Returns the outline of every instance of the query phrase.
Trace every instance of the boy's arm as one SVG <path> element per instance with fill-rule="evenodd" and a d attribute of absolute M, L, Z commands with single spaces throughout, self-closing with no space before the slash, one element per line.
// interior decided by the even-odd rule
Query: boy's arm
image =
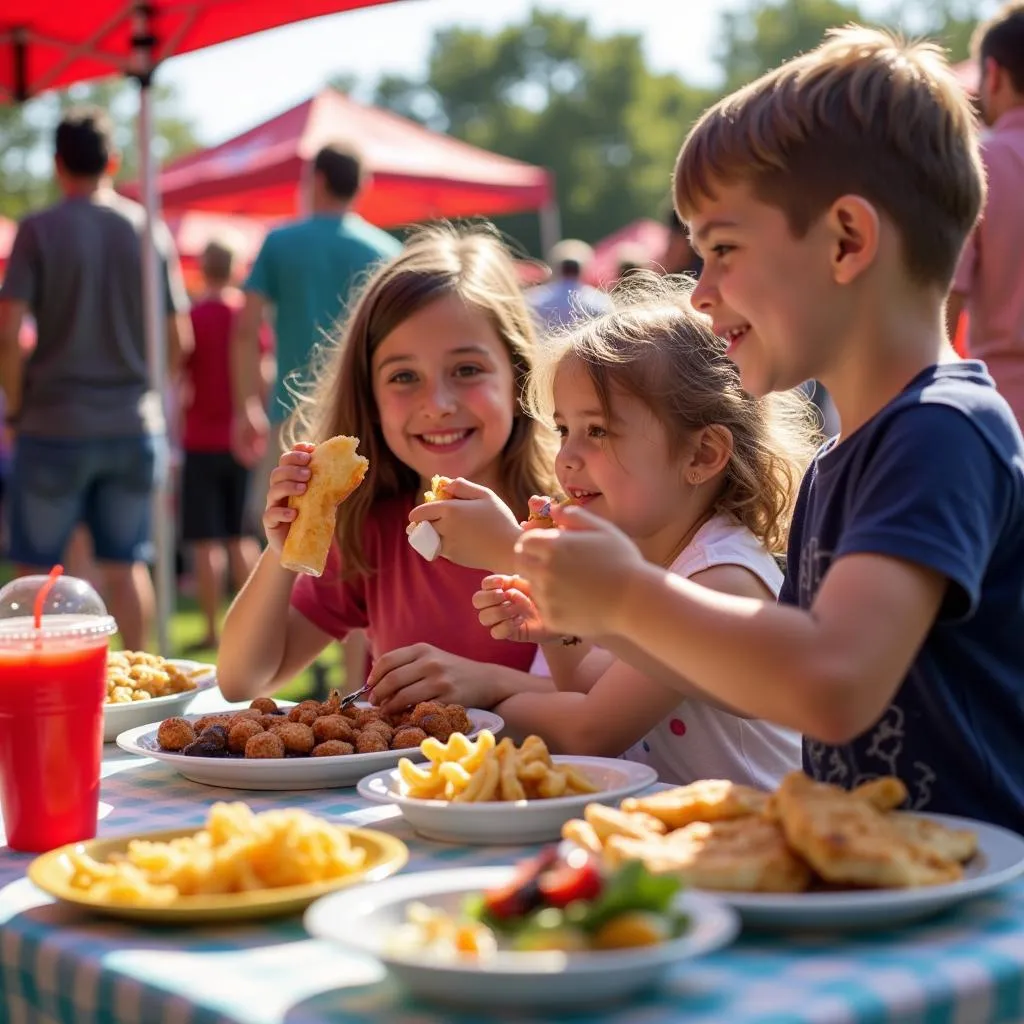
<path fill-rule="evenodd" d="M 558 513 L 569 532 L 544 531 L 522 537 L 520 573 L 528 578 L 546 624 L 552 629 L 622 635 L 724 702 L 831 743 L 844 743 L 873 725 L 893 697 L 941 610 L 947 616 L 972 614 L 1001 523 L 1020 510 L 1012 474 L 965 415 L 946 405 L 915 406 L 903 428 L 891 430 L 873 457 L 874 473 L 858 480 L 851 499 L 854 508 L 809 611 L 711 592 L 643 563 L 629 541 L 611 527 L 575 508 Z"/>

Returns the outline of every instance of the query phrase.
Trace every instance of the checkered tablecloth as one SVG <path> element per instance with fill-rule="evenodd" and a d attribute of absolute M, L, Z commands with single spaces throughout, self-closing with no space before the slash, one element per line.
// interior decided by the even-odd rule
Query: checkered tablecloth
<path fill-rule="evenodd" d="M 403 996 L 375 962 L 307 938 L 299 919 L 225 928 L 154 929 L 105 921 L 50 902 L 23 877 L 30 857 L 0 848 L 0 1021 L 4 1024 L 415 1024 L 468 1024 L 500 1018 L 490 1007 L 464 1015 L 415 1003 Z M 518 1020 L 571 1021 L 575 1024 L 782 1024 L 786 1022 L 970 1024 L 1024 1022 L 1024 883 L 924 923 L 900 930 L 849 937 L 745 935 L 733 947 L 677 968 L 664 987 L 620 1007 L 559 1017 L 514 1017 Z M 201 825 L 212 801 L 241 798 L 260 810 L 286 802 L 335 820 L 387 829 L 405 840 L 411 851 L 410 871 L 464 864 L 506 863 L 529 852 L 524 848 L 462 848 L 426 842 L 412 835 L 392 808 L 368 805 L 351 790 L 266 794 L 214 789 L 185 781 L 164 764 L 122 756 L 108 756 L 103 784 L 100 833 L 105 835 Z"/>

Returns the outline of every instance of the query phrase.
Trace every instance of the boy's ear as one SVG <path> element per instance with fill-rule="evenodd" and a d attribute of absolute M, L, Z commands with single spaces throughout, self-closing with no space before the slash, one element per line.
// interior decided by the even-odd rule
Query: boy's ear
<path fill-rule="evenodd" d="M 846 195 L 837 199 L 832 205 L 827 216 L 827 225 L 833 239 L 832 260 L 833 277 L 837 284 L 850 284 L 871 267 L 877 256 L 880 243 L 880 218 L 877 210 L 871 202 L 858 195 Z"/>

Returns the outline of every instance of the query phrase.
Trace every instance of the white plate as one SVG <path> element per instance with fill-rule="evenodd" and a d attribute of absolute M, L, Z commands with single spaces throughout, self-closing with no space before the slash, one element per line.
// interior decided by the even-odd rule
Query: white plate
<path fill-rule="evenodd" d="M 979 852 L 964 868 L 964 878 L 956 883 L 907 889 L 814 892 L 798 894 L 773 894 L 718 892 L 714 894 L 735 908 L 746 925 L 779 929 L 827 930 L 861 928 L 886 928 L 923 918 L 995 889 L 1024 875 L 1024 837 L 998 826 L 960 817 L 932 814 L 925 817 L 954 829 L 971 829 L 978 835 Z"/>
<path fill-rule="evenodd" d="M 184 714 L 198 694 L 215 686 L 217 682 L 215 665 L 185 659 L 166 659 L 170 663 L 193 675 L 197 685 L 194 689 L 149 700 L 104 705 L 104 743 L 114 742 L 121 732 Z"/>
<path fill-rule="evenodd" d="M 413 798 L 402 794 L 398 769 L 385 769 L 363 779 L 358 786 L 358 793 L 369 801 L 397 805 L 413 829 L 426 838 L 450 842 L 481 844 L 509 843 L 518 844 L 541 842 L 560 838 L 562 824 L 580 815 L 588 803 L 614 803 L 657 782 L 657 772 L 649 766 L 620 759 L 576 756 L 554 756 L 553 763 L 573 765 L 601 789 L 598 793 L 567 797 L 509 802 L 463 803 Z"/>
<path fill-rule="evenodd" d="M 387 948 L 388 937 L 405 921 L 407 904 L 418 901 L 456 914 L 465 896 L 507 883 L 516 871 L 514 866 L 465 868 L 402 875 L 334 894 L 317 901 L 305 914 L 304 925 L 312 935 L 378 958 L 415 996 L 470 1006 L 479 1013 L 481 1007 L 515 1008 L 568 1005 L 576 1007 L 623 997 L 654 983 L 680 963 L 729 944 L 740 930 L 737 916 L 728 906 L 711 896 L 690 892 L 681 894 L 675 906 L 690 916 L 690 928 L 678 939 L 645 948 L 591 953 L 523 952 L 502 951 L 482 961 L 450 961 L 428 951 L 397 953 Z"/>
<path fill-rule="evenodd" d="M 274 759 L 253 759 L 238 757 L 210 758 L 187 756 L 162 750 L 157 743 L 157 729 L 149 725 L 130 730 L 117 736 L 117 744 L 122 750 L 168 763 L 187 779 L 204 784 L 221 787 L 262 791 L 279 790 L 297 790 L 354 786 L 367 773 L 389 766 L 393 767 L 405 755 L 414 760 L 422 760 L 423 756 L 417 749 L 323 757 L 301 757 Z M 491 712 L 474 709 L 466 709 L 474 730 L 468 735 L 475 736 L 480 730 L 488 729 L 497 734 L 504 726 L 503 718 Z M 192 720 L 205 716 L 186 716 Z"/>

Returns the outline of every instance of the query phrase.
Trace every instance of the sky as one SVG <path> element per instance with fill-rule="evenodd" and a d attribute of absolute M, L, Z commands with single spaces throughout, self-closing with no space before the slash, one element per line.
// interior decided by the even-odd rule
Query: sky
<path fill-rule="evenodd" d="M 492 31 L 527 18 L 534 5 L 573 16 L 587 16 L 597 35 L 632 32 L 642 35 L 648 61 L 655 71 L 674 71 L 694 83 L 711 84 L 715 78 L 714 50 L 721 11 L 743 5 L 739 0 L 530 0 L 407 0 L 317 19 L 169 60 L 160 70 L 160 80 L 177 85 L 184 112 L 193 119 L 203 143 L 222 141 L 308 98 L 333 75 L 347 73 L 370 85 L 385 71 L 413 76 L 424 71 L 434 31 L 455 24 Z"/>

